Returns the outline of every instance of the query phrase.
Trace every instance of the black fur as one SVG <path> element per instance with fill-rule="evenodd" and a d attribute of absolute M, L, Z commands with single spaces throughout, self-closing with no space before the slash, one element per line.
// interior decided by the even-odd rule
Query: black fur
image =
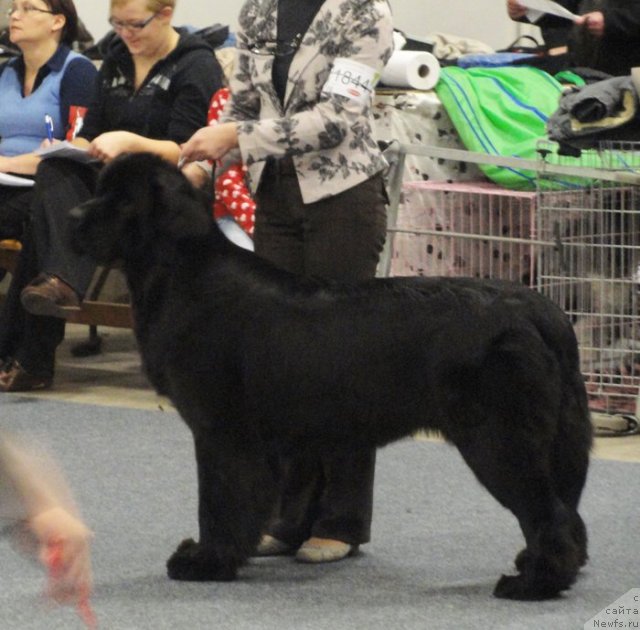
<path fill-rule="evenodd" d="M 349 450 L 381 446 L 422 429 L 439 431 L 458 448 L 482 485 L 518 518 L 527 546 L 516 558 L 517 575 L 501 577 L 493 593 L 499 597 L 528 600 L 550 599 L 571 586 L 587 557 L 587 532 L 577 510 L 587 471 L 592 434 L 574 332 L 563 312 L 543 296 L 520 285 L 463 278 L 394 278 L 349 285 L 304 279 L 279 270 L 227 241 L 210 218 L 207 207 L 177 169 L 157 157 L 139 154 L 116 160 L 102 174 L 95 199 L 72 211 L 76 246 L 103 264 L 122 263 L 132 295 L 136 333 L 147 373 L 156 389 L 171 399 L 194 435 L 199 485 L 199 542 L 184 541 L 168 561 L 169 577 L 182 580 L 231 580 L 254 549 L 276 496 L 271 460 L 274 456 L 292 450 Z"/>

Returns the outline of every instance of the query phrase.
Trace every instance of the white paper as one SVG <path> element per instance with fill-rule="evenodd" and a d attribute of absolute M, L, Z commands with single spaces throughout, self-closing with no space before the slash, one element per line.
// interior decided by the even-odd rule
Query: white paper
<path fill-rule="evenodd" d="M 32 187 L 34 184 L 34 180 L 28 178 L 17 176 L 11 174 L 0 172 L 0 185 L 8 186 L 21 187 Z"/>
<path fill-rule="evenodd" d="M 394 51 L 382 74 L 381 81 L 385 86 L 404 88 L 410 88 L 418 90 L 431 90 L 436 86 L 440 75 L 440 65 L 436 58 L 430 53 L 421 51 L 410 51 L 400 50 Z"/>
<path fill-rule="evenodd" d="M 534 24 L 546 13 L 534 9 L 530 9 L 526 12 L 526 16 L 529 21 L 533 24 Z"/>
<path fill-rule="evenodd" d="M 574 21 L 580 17 L 567 9 L 552 0 L 519 0 L 519 4 L 527 8 L 564 18 Z"/>
<path fill-rule="evenodd" d="M 93 156 L 89 155 L 87 149 L 78 147 L 67 141 L 55 143 L 47 147 L 40 148 L 35 151 L 35 155 L 39 155 L 42 159 L 53 157 L 65 158 L 75 160 L 81 162 L 87 162 L 98 161 Z"/>

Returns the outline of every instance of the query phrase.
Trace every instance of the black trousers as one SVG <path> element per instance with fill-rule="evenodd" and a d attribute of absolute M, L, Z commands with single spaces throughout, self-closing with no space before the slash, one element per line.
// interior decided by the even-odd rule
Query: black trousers
<path fill-rule="evenodd" d="M 5 186 L 0 185 L 0 240 L 7 239 L 22 239 L 30 212 L 30 208 L 33 196 L 33 188 Z"/>
<path fill-rule="evenodd" d="M 64 338 L 65 321 L 59 318 L 35 316 L 25 312 L 20 303 L 20 293 L 39 273 L 44 272 L 57 275 L 70 285 L 82 296 L 89 286 L 95 270 L 95 263 L 86 256 L 79 256 L 70 247 L 67 216 L 70 209 L 92 197 L 94 193 L 99 167 L 64 159 L 50 159 L 42 161 L 38 169 L 30 209 L 30 221 L 22 239 L 23 249 L 0 316 L 0 358 L 5 359 L 13 356 L 29 372 L 35 375 L 53 376 L 56 350 Z"/>
<path fill-rule="evenodd" d="M 88 288 L 96 268 L 95 262 L 86 255 L 79 255 L 72 249 L 69 228 L 68 214 L 71 209 L 93 197 L 95 190 L 100 167 L 94 164 L 86 164 L 66 159 L 49 159 L 43 161 L 39 166 L 36 179 L 36 189 L 32 209 L 33 231 L 38 259 L 39 271 L 58 276 L 73 288 L 82 297 Z"/>
<path fill-rule="evenodd" d="M 357 186 L 336 196 L 307 205 L 303 203 L 296 175 L 290 160 L 268 166 L 257 194 L 256 224 L 254 241 L 257 254 L 284 269 L 306 275 L 346 281 L 364 280 L 374 276 L 386 233 L 386 195 L 382 176 L 376 176 Z M 315 458 L 305 455 L 288 457 L 280 463 L 281 485 L 279 504 L 266 533 L 297 547 L 311 536 L 341 540 L 350 544 L 361 544 L 369 541 L 372 514 L 375 450 L 365 449 L 349 453 L 331 453 Z"/>
<path fill-rule="evenodd" d="M 58 318 L 34 316 L 26 312 L 22 307 L 20 300 L 20 292 L 38 273 L 37 258 L 33 233 L 33 223 L 29 223 L 22 239 L 22 247 L 17 266 L 0 313 L 0 359 L 5 360 L 13 357 L 31 374 L 42 376 L 52 376 L 54 372 L 55 350 L 64 338 L 65 324 L 64 320 Z"/>

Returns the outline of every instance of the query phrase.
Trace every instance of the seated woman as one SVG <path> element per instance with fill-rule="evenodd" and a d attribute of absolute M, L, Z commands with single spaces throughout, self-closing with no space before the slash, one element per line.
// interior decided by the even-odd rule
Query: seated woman
<path fill-rule="evenodd" d="M 96 265 L 87 257 L 79 257 L 70 249 L 66 231 L 68 210 L 92 197 L 101 164 L 123 153 L 149 151 L 177 164 L 181 144 L 206 123 L 209 100 L 214 92 L 222 86 L 223 75 L 211 48 L 199 37 L 173 29 L 172 22 L 175 0 L 111 0 L 110 24 L 119 36 L 113 43 L 100 69 L 96 90 L 82 129 L 74 143 L 87 149 L 99 162 L 95 164 L 52 158 L 43 161 L 38 170 L 32 206 L 33 223 L 0 320 L 0 356 L 6 360 L 0 374 L 0 391 L 20 391 L 50 387 L 53 381 L 55 350 L 64 337 L 64 307 L 78 305 L 90 283 Z"/>
<path fill-rule="evenodd" d="M 28 2 L 12 4 L 8 12 L 10 39 L 23 53 L 0 67 L 0 173 L 34 176 L 41 159 L 33 153 L 47 137 L 45 117 L 51 117 L 54 138 L 62 139 L 73 129 L 75 113 L 88 105 L 97 71 L 88 59 L 69 49 L 77 34 L 78 17 L 73 0 L 32 0 Z M 0 185 L 0 239 L 22 238 L 34 190 L 28 187 Z"/>

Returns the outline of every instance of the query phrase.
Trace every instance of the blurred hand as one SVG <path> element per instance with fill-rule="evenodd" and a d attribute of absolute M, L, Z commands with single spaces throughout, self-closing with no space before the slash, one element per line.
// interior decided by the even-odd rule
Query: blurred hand
<path fill-rule="evenodd" d="M 507 10 L 509 17 L 513 20 L 518 20 L 524 17 L 527 12 L 527 8 L 521 5 L 515 0 L 507 0 Z"/>
<path fill-rule="evenodd" d="M 93 534 L 81 521 L 62 508 L 54 507 L 42 512 L 30 519 L 28 524 L 39 543 L 39 560 L 50 570 L 50 579 L 48 593 L 56 602 L 63 603 L 78 604 L 87 601 L 93 587 L 90 557 L 90 541 Z"/>
<path fill-rule="evenodd" d="M 89 154 L 98 159 L 106 163 L 114 159 L 123 153 L 133 150 L 134 145 L 137 138 L 135 134 L 124 131 L 114 131 L 103 133 L 94 139 L 90 144 L 88 148 Z"/>
<path fill-rule="evenodd" d="M 200 129 L 185 143 L 181 147 L 180 159 L 187 163 L 202 160 L 217 160 L 221 158 L 228 152 L 238 146 L 237 128 L 236 123 L 224 123 L 206 127 Z"/>
<path fill-rule="evenodd" d="M 599 11 L 587 13 L 578 18 L 575 22 L 577 25 L 584 26 L 591 35 L 597 38 L 603 37 L 605 28 L 605 22 L 603 13 Z"/>
<path fill-rule="evenodd" d="M 50 140 L 46 138 L 41 141 L 39 148 L 46 148 L 61 142 L 61 140 L 57 139 Z"/>
<path fill-rule="evenodd" d="M 198 163 L 192 162 L 187 164 L 181 169 L 183 173 L 195 188 L 203 189 L 212 183 L 212 178 L 210 172 L 201 167 Z"/>

